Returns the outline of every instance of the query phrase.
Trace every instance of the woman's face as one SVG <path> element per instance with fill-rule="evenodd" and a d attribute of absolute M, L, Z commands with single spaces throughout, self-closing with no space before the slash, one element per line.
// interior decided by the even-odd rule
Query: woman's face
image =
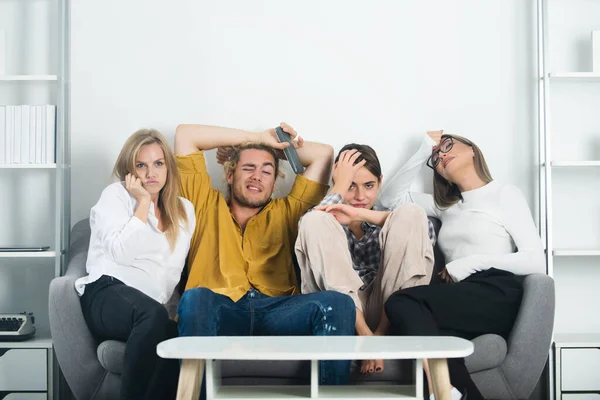
<path fill-rule="evenodd" d="M 474 168 L 474 153 L 472 147 L 456 139 L 452 139 L 449 137 L 443 137 L 441 143 L 433 150 L 436 151 L 440 148 L 443 149 L 448 147 L 450 139 L 453 143 L 451 149 L 445 153 L 440 151 L 439 154 L 440 161 L 436 167 L 436 171 L 444 178 L 450 182 L 454 182 L 453 177 L 457 176 L 457 174 L 467 168 Z"/>
<path fill-rule="evenodd" d="M 352 184 L 344 197 L 344 203 L 359 208 L 371 209 L 375 204 L 380 186 L 380 182 L 378 178 L 365 167 L 364 166 L 355 172 Z"/>
<path fill-rule="evenodd" d="M 156 143 L 146 145 L 142 146 L 135 161 L 135 173 L 140 179 L 144 188 L 149 192 L 151 196 L 158 195 L 166 183 L 168 172 L 165 160 L 165 155 L 160 145 Z"/>

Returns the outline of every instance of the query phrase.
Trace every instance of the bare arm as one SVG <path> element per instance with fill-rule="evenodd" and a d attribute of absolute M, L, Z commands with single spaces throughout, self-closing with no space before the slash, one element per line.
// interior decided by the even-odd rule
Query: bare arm
<path fill-rule="evenodd" d="M 334 216 L 339 223 L 343 225 L 348 225 L 353 222 L 365 222 L 383 227 L 384 224 L 390 214 L 388 211 L 380 211 L 356 208 L 346 204 L 330 204 L 315 207 L 315 210 L 318 210 L 330 213 Z"/>
<path fill-rule="evenodd" d="M 252 132 L 231 128 L 193 124 L 183 124 L 178 126 L 175 137 L 175 155 L 187 155 L 202 150 L 208 150 L 216 148 L 224 148 L 242 144 L 246 142 L 257 142 L 262 143 L 277 150 L 282 150 L 290 145 L 286 143 L 280 143 L 276 137 L 274 128 L 261 132 Z M 305 142 L 302 138 L 298 138 L 294 128 L 282 122 L 281 128 L 290 135 L 294 142 L 300 161 L 306 169 L 303 174 L 306 178 L 324 184 L 328 183 L 333 159 L 333 149 L 330 145 L 314 142 Z"/>
<path fill-rule="evenodd" d="M 238 145 L 245 142 L 256 141 L 260 141 L 260 134 L 237 129 L 213 126 L 194 124 L 182 124 L 177 127 L 175 137 L 175 155 L 188 155 L 203 150 L 208 150 L 221 147 Z"/>

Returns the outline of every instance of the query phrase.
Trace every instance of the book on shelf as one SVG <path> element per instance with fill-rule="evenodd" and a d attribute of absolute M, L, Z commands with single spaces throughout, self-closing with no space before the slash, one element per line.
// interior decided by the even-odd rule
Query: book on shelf
<path fill-rule="evenodd" d="M 56 105 L 7 105 L 0 107 L 0 144 L 2 149 L 0 153 L 0 164 L 55 164 L 56 124 Z"/>

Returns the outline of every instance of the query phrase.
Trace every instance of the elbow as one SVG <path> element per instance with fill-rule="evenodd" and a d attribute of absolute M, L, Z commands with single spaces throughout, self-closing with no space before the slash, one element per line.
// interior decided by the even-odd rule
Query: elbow
<path fill-rule="evenodd" d="M 188 124 L 181 124 L 177 126 L 175 133 L 175 144 L 177 147 L 177 144 L 188 139 L 189 137 L 189 129 L 190 125 Z"/>
<path fill-rule="evenodd" d="M 332 146 L 328 144 L 320 144 L 320 149 L 319 153 L 324 162 L 327 162 L 328 164 L 332 164 L 334 159 L 334 150 Z"/>

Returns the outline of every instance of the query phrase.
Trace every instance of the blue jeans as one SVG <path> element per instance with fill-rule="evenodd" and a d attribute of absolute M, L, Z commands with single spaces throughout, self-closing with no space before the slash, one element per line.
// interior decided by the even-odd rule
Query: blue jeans
<path fill-rule="evenodd" d="M 282 336 L 305 335 L 328 336 L 353 336 L 355 329 L 355 304 L 349 296 L 337 292 L 327 291 L 301 295 L 270 297 L 252 288 L 239 301 L 233 302 L 229 297 L 215 293 L 209 289 L 201 287 L 185 291 L 178 306 L 179 328 L 179 336 Z M 349 380 L 350 360 L 341 361 L 321 361 L 319 365 L 320 383 L 326 385 L 347 384 Z"/>

